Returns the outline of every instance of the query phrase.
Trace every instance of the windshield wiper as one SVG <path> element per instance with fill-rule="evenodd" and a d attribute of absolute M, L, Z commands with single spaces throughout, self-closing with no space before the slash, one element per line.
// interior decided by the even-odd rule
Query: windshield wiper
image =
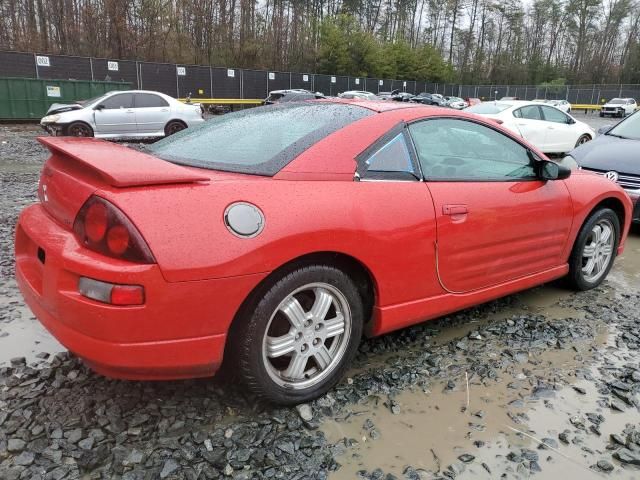
<path fill-rule="evenodd" d="M 611 136 L 622 139 L 629 139 L 629 138 L 624 136 L 608 132 L 604 134 L 610 136 Z"/>

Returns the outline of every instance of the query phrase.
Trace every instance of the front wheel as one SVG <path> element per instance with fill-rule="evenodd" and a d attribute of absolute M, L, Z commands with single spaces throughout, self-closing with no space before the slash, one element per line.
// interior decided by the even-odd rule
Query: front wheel
<path fill-rule="evenodd" d="M 587 134 L 583 134 L 585 135 L 580 136 L 575 145 L 575 147 L 577 147 L 590 141 L 591 139 L 591 137 Z"/>
<path fill-rule="evenodd" d="M 93 137 L 94 135 L 93 129 L 90 126 L 83 122 L 75 122 L 70 124 L 67 128 L 67 135 L 77 137 Z"/>
<path fill-rule="evenodd" d="M 338 382 L 355 356 L 362 335 L 363 319 L 363 302 L 354 283 L 343 271 L 331 266 L 313 265 L 295 270 L 265 289 L 255 305 L 245 310 L 248 318 L 237 318 L 242 324 L 234 331 L 232 341 L 233 351 L 240 369 L 240 375 L 249 389 L 264 399 L 282 405 L 291 405 L 311 400 L 323 394 Z"/>
<path fill-rule="evenodd" d="M 608 208 L 601 208 L 592 213 L 582 227 L 573 248 L 569 261 L 570 272 L 568 277 L 571 285 L 578 290 L 587 290 L 597 287 L 606 277 L 613 265 L 620 239 L 620 222 L 615 212 Z"/>

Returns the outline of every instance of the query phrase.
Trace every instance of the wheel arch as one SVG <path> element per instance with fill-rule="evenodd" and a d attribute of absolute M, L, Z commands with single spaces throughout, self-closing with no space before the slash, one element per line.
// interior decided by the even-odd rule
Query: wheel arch
<path fill-rule="evenodd" d="M 188 127 L 187 123 L 183 120 L 179 118 L 170 118 L 166 123 L 164 127 L 166 129 L 168 125 L 169 125 L 174 122 L 176 122 L 180 123 L 186 127 L 184 128 L 188 128 Z"/>
<path fill-rule="evenodd" d="M 246 313 L 252 309 L 272 284 L 295 270 L 311 265 L 326 265 L 335 267 L 346 273 L 354 282 L 363 301 L 365 325 L 371 320 L 374 305 L 378 296 L 375 278 L 370 269 L 362 262 L 351 255 L 335 251 L 319 251 L 301 255 L 291 259 L 272 271 L 253 288 L 242 303 L 235 315 L 229 328 L 228 338 L 232 338 L 237 327 L 241 324 L 240 320 Z"/>
<path fill-rule="evenodd" d="M 615 197 L 607 197 L 599 202 L 591 209 L 589 213 L 585 219 L 585 222 L 593 213 L 599 209 L 604 208 L 608 208 L 614 211 L 614 212 L 618 218 L 621 230 L 624 229 L 626 218 L 624 205 L 621 200 Z"/>

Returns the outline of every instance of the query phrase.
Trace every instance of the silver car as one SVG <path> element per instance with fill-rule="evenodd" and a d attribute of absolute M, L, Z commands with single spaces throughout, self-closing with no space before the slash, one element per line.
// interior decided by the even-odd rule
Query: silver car
<path fill-rule="evenodd" d="M 104 138 L 161 137 L 170 135 L 184 129 L 204 122 L 200 106 L 196 104 L 185 104 L 167 95 L 153 91 L 133 90 L 131 91 L 112 91 L 99 97 L 72 104 L 55 104 L 50 107 L 46 116 L 41 119 L 41 126 L 52 135 L 61 135 Z"/>

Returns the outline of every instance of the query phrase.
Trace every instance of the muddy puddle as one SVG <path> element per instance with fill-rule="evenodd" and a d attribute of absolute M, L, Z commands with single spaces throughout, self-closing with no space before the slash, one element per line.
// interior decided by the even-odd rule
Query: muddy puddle
<path fill-rule="evenodd" d="M 322 428 L 331 442 L 339 443 L 345 439 L 354 444 L 343 457 L 336 459 L 343 466 L 330 476 L 331 480 L 357 479 L 359 471 L 379 468 L 402 479 L 407 466 L 435 474 L 444 472 L 449 465 L 458 463 L 464 454 L 475 457 L 457 478 L 499 478 L 503 473 L 522 474 L 507 456 L 515 449 L 527 449 L 533 452 L 546 478 L 599 478 L 600 474 L 589 469 L 600 457 L 605 458 L 603 438 L 621 431 L 630 418 L 622 414 L 610 416 L 601 427 L 601 435 L 588 436 L 578 454 L 575 445 L 567 446 L 557 441 L 558 433 L 575 427 L 566 420 L 570 417 L 589 428 L 586 413 L 597 413 L 603 409 L 597 403 L 599 396 L 593 383 L 579 378 L 584 375 L 593 375 L 594 349 L 604 349 L 609 341 L 608 330 L 602 326 L 593 342 L 581 342 L 566 350 L 550 350 L 530 355 L 528 360 L 492 383 L 484 384 L 471 377 L 467 389 L 465 380 L 458 382 L 455 389 L 449 390 L 444 382 L 435 382 L 429 388 L 403 392 L 393 398 L 393 405 L 388 398 L 371 398 L 367 403 L 354 407 L 352 415 L 345 419 L 336 419 L 325 422 Z M 557 390 L 536 392 L 528 380 L 536 377 L 552 379 Z M 542 442 L 547 442 L 550 448 L 538 449 Z M 619 478 L 636 478 L 632 472 Z"/>
<path fill-rule="evenodd" d="M 540 478 L 640 478 L 640 470 L 624 469 L 614 460 L 616 469 L 608 475 L 592 467 L 600 460 L 610 459 L 609 435 L 622 432 L 627 424 L 640 422 L 640 414 L 633 408 L 623 413 L 610 410 L 606 398 L 598 391 L 597 370 L 639 361 L 636 355 L 616 345 L 615 326 L 592 320 L 595 331 L 594 338 L 571 342 L 568 348 L 531 351 L 523 362 L 507 367 L 495 381 L 481 381 L 455 369 L 455 389 L 448 388 L 446 379 L 437 378 L 426 387 L 406 390 L 395 396 L 374 396 L 355 406 L 343 417 L 325 421 L 321 428 L 332 443 L 351 445 L 337 460 L 342 466 L 329 476 L 329 480 L 342 480 L 364 478 L 378 468 L 399 478 L 411 478 L 409 467 L 418 472 L 417 478 L 428 478 L 445 473 L 457 472 L 456 478 L 500 478 L 504 473 L 509 478 L 528 478 L 533 472 L 522 468 L 512 453 L 521 451 L 526 459 L 535 461 L 541 470 Z M 436 320 L 431 345 L 438 346 L 465 337 L 481 327 L 525 312 L 544 315 L 547 319 L 585 320 L 580 295 L 565 289 L 560 284 L 551 284 L 514 295 L 510 305 L 471 322 L 450 325 Z M 619 293 L 640 290 L 640 237 L 635 230 L 628 242 L 625 253 L 617 261 L 603 296 L 615 302 Z M 534 379 L 543 379 L 554 387 L 551 391 L 536 391 Z M 567 443 L 558 440 L 562 432 L 567 433 Z M 376 366 L 387 358 L 381 358 L 371 365 Z M 497 356 L 496 352 L 488 351 L 487 357 Z"/>

